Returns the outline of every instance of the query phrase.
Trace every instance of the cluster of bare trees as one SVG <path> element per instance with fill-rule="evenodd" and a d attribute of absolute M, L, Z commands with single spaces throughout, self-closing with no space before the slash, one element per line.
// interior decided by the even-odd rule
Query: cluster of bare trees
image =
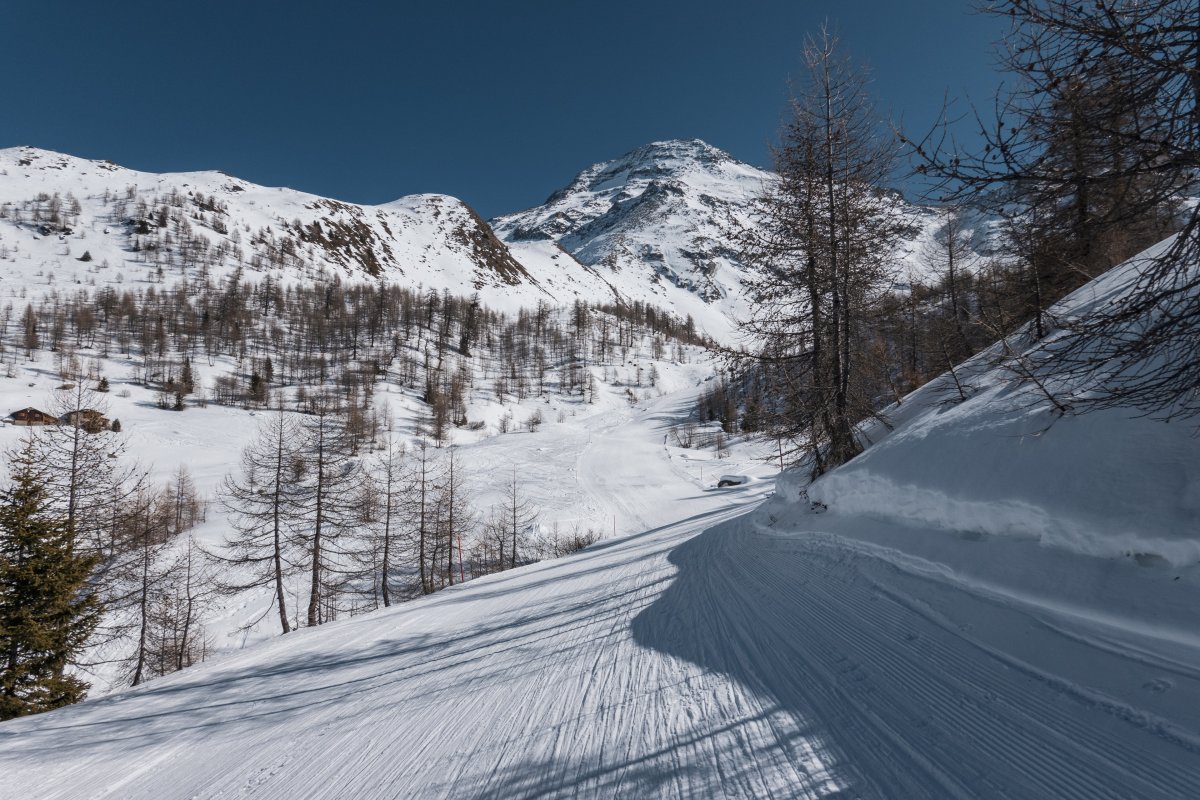
<path fill-rule="evenodd" d="M 225 588 L 239 590 L 265 585 L 273 590 L 283 633 L 291 630 L 284 582 L 303 571 L 309 577 L 309 591 L 303 614 L 309 626 L 336 617 L 336 599 L 352 574 L 351 563 L 353 552 L 350 542 L 360 519 L 358 499 L 363 478 L 357 449 L 348 431 L 345 416 L 337 414 L 337 396 L 323 394 L 313 399 L 312 412 L 299 422 L 282 412 L 274 413 L 243 452 L 241 470 L 226 479 L 223 497 L 234 530 L 227 538 L 221 558 L 251 567 Z"/>
<path fill-rule="evenodd" d="M 79 373 L 84 352 L 96 354 L 90 371 L 98 373 L 100 359 L 122 354 L 135 360 L 138 380 L 157 390 L 160 408 L 182 411 L 189 405 L 213 402 L 261 409 L 279 404 L 282 387 L 337 387 L 363 428 L 376 435 L 379 421 L 372 419 L 374 386 L 386 377 L 405 387 L 421 388 L 429 409 L 429 434 L 442 444 L 450 427 L 467 427 L 465 403 L 468 391 L 486 382 L 501 402 L 556 392 L 592 399 L 597 389 L 590 365 L 628 361 L 630 354 L 648 349 L 657 357 L 684 360 L 686 346 L 706 343 L 690 319 L 683 320 L 639 302 L 593 308 L 580 300 L 564 311 L 542 303 L 509 317 L 489 310 L 475 298 L 461 298 L 445 293 L 416 291 L 385 284 L 279 286 L 270 279 L 251 285 L 236 271 L 221 282 L 184 281 L 166 290 L 151 286 L 119 293 L 111 287 L 64 296 L 54 292 L 17 314 L 10 302 L 0 309 L 0 342 L 12 373 L 19 358 L 50 350 L 63 374 Z M 286 398 L 302 411 L 307 401 L 303 392 Z M 216 371 L 203 381 L 201 370 Z"/>
<path fill-rule="evenodd" d="M 329 400 L 302 417 L 284 411 L 273 412 L 243 453 L 240 471 L 227 476 L 222 497 L 233 529 L 217 557 L 236 567 L 223 587 L 230 592 L 262 587 L 272 594 L 272 609 L 284 634 L 301 624 L 316 625 L 335 619 L 340 613 L 357 613 L 441 589 L 483 574 L 512 568 L 536 559 L 538 553 L 525 548 L 537 532 L 538 511 L 525 496 L 515 469 L 501 501 L 483 522 L 471 501 L 457 447 L 438 449 L 422 437 L 408 451 L 392 436 L 375 452 L 357 448 L 346 432 L 346 420 Z M 307 587 L 300 595 L 291 592 L 301 582 Z"/>
<path fill-rule="evenodd" d="M 966 116 L 980 121 L 978 152 L 957 147 L 950 118 L 923 138 L 899 134 L 941 215 L 938 235 L 922 255 L 934 277 L 923 281 L 889 273 L 888 257 L 899 228 L 883 186 L 901 149 L 873 116 L 863 74 L 837 55 L 834 39 L 825 32 L 805 43 L 805 67 L 775 156 L 780 182 L 759 200 L 757 225 L 743 236 L 743 253 L 759 270 L 751 292 L 763 309 L 744 325 L 762 346 L 742 358 L 731 386 L 739 406 L 730 410 L 725 385 L 701 399 L 701 418 L 719 418 L 727 431 L 738 414 L 743 431 L 764 428 L 809 462 L 816 476 L 860 451 L 854 426 L 931 378 L 948 371 L 960 400 L 974 390 L 960 379 L 955 365 L 996 340 L 1021 379 L 1034 381 L 1059 412 L 1120 405 L 1167 418 L 1200 414 L 1200 208 L 1190 200 L 1200 165 L 1199 83 L 1200 33 L 1194 5 L 1178 0 L 1103 0 L 1083 5 L 1062 0 L 996 0 L 981 9 L 1011 21 L 1001 56 L 1012 90 L 996 99 L 994 116 L 977 111 Z M 1053 311 L 1064 295 L 1172 234 L 1176 234 L 1127 276 L 1125 289 L 1070 316 Z M 977 247 L 986 225 L 990 247 Z"/>
<path fill-rule="evenodd" d="M 15 533 L 32 531 L 41 548 L 37 579 L 0 586 L 0 614 L 22 615 L 21 609 L 56 587 L 74 600 L 75 613 L 56 640 L 39 631 L 27 631 L 29 642 L 58 641 L 61 652 L 42 652 L 4 631 L 12 663 L 0 676 L 0 689 L 32 684 L 32 665 L 40 665 L 38 692 L 4 699 L 6 715 L 28 713 L 81 699 L 87 684 L 68 673 L 68 667 L 98 667 L 99 661 L 82 662 L 84 652 L 103 654 L 134 685 L 202 661 L 213 647 L 203 621 L 219 594 L 264 588 L 284 633 L 432 592 L 480 576 L 574 551 L 598 538 L 592 531 L 542 535 L 537 507 L 528 498 L 515 467 L 486 518 L 475 509 L 457 447 L 438 448 L 422 437 L 408 450 L 390 434 L 374 448 L 353 433 L 348 411 L 338 391 L 312 391 L 302 412 L 279 409 L 267 415 L 254 440 L 243 450 L 240 468 L 227 477 L 220 496 L 231 529 L 221 547 L 202 549 L 187 532 L 205 518 L 206 506 L 186 468 L 181 467 L 164 486 L 156 486 L 124 459 L 122 438 L 106 427 L 92 432 L 74 424 L 31 428 L 22 451 L 12 454 L 15 488 L 0 502 L 0 550 L 10 549 L 24 559 L 30 546 Z M 79 384 L 57 392 L 52 408 L 64 412 L 103 407 L 103 398 Z M 7 560 L 0 567 L 0 585 L 6 581 Z"/>
<path fill-rule="evenodd" d="M 165 486 L 152 486 L 143 470 L 123 458 L 124 442 L 118 433 L 106 428 L 90 430 L 81 423 L 31 429 L 31 441 L 47 469 L 45 481 L 51 512 L 60 517 L 70 531 L 74 546 L 97 559 L 93 578 L 108 614 L 99 634 L 125 664 L 132 685 L 201 660 L 206 647 L 200 617 L 211 585 L 192 542 L 181 550 L 176 541 L 203 519 L 205 507 L 187 470 L 182 466 Z M 104 400 L 81 382 L 56 392 L 50 404 L 56 415 L 64 418 L 82 409 L 103 410 Z"/>
<path fill-rule="evenodd" d="M 950 202 L 966 200 L 1005 214 L 1016 270 L 1021 276 L 1028 341 L 1044 340 L 1037 362 L 1040 373 L 1066 375 L 1079 391 L 1060 401 L 1077 409 L 1121 405 L 1169 418 L 1200 413 L 1200 256 L 1200 210 L 1184 200 L 1193 193 L 1200 160 L 1200 81 L 1196 81 L 1200 41 L 1195 4 L 1180 0 L 1102 0 L 1085 4 L 1054 0 L 997 0 L 983 9 L 1011 21 L 1002 56 L 1014 89 L 997 99 L 995 116 L 980 115 L 983 149 L 969 154 L 954 146 L 949 122 L 920 140 L 909 139 L 920 171 L 934 179 L 931 194 Z M 1173 232 L 1177 236 L 1140 266 L 1120 300 L 1093 305 L 1074 319 L 1048 313 L 1061 295 Z"/>
<path fill-rule="evenodd" d="M 502 403 L 555 392 L 586 402 L 598 393 L 594 368 L 629 367 L 646 353 L 685 360 L 687 346 L 705 342 L 693 324 L 643 304 L 555 309 L 543 303 L 509 317 L 492 312 L 475 299 L 376 284 L 345 285 L 338 281 L 282 287 L 269 277 L 254 285 L 238 269 L 216 281 L 207 270 L 229 258 L 228 250 L 205 249 L 180 213 L 212 227 L 224 211 L 207 199 L 175 194 L 160 209 L 136 207 L 129 223 L 139 257 L 155 269 L 138 288 L 51 290 L 38 301 L 0 307 L 0 349 L 12 375 L 19 360 L 50 351 L 65 387 L 52 415 L 102 408 L 109 381 L 101 374 L 106 359 L 124 354 L 137 366 L 134 379 L 157 391 L 157 406 L 169 412 L 214 402 L 272 411 L 221 494 L 232 530 L 223 548 L 203 550 L 187 535 L 205 509 L 185 471 L 164 487 L 152 487 L 141 470 L 123 460 L 118 426 L 50 426 L 35 433 L 46 493 L 44 514 L 68 531 L 70 546 L 87 564 L 89 629 L 57 663 L 77 662 L 83 650 L 117 662 L 133 685 L 203 659 L 212 647 L 203 619 L 221 591 L 265 590 L 282 631 L 322 623 L 584 546 L 597 538 L 590 530 L 542 534 L 515 472 L 503 500 L 482 514 L 473 507 L 459 452 L 448 445 L 454 427 L 480 427 L 466 415 L 470 399 L 485 385 Z M 418 441 L 406 451 L 388 431 L 388 415 L 374 395 L 380 381 L 422 391 L 426 409 Z M 27 205 L 39 224 L 69 225 L 61 204 L 50 198 Z M 509 422 L 534 431 L 544 418 L 536 409 L 527 419 Z M 180 284 L 163 285 L 164 267 L 183 270 Z M 17 224 L 27 224 L 11 205 L 6 212 Z M 291 259 L 298 251 L 281 245 L 278 252 Z M 113 205 L 137 205 L 133 193 Z M 61 696 L 79 699 L 82 684 Z M 265 232 L 255 246 L 274 246 Z"/>
<path fill-rule="evenodd" d="M 111 621 L 106 635 L 132 644 L 118 647 L 128 653 L 122 657 L 125 674 L 133 686 L 204 660 L 211 645 L 204 631 L 203 617 L 214 596 L 212 564 L 193 539 L 183 535 L 203 518 L 203 504 L 185 468 L 181 467 L 170 483 L 160 488 L 140 486 L 124 504 L 117 533 L 118 550 L 108 561 L 103 575 Z"/>
<path fill-rule="evenodd" d="M 586 390 L 586 363 L 593 357 L 603 360 L 650 334 L 658 351 L 704 342 L 694 324 L 639 302 L 605 305 L 599 315 L 579 301 L 565 318 L 543 303 L 508 319 L 481 305 L 479 299 L 373 282 L 345 283 L 314 265 L 326 256 L 297 232 L 303 226 L 282 220 L 256 231 L 228 222 L 225 204 L 198 192 L 173 190 L 161 196 L 149 196 L 130 186 L 123 195 L 104 194 L 113 227 L 124 231 L 132 256 L 121 267 L 146 272 L 118 278 L 131 287 L 112 286 L 114 266 L 88 262 L 89 287 L 52 291 L 40 302 L 0 308 L 0 338 L 13 358 L 19 351 L 28 359 L 42 347 L 68 359 L 72 350 L 93 349 L 102 357 L 119 354 L 141 358 L 145 380 L 165 384 L 179 374 L 185 357 L 195 364 L 227 357 L 237 360 L 237 373 L 223 377 L 216 389 L 220 401 L 265 404 L 273 380 L 262 374 L 262 359 L 271 358 L 277 384 L 365 383 L 389 368 L 408 386 L 443 383 L 457 371 L 458 361 L 483 350 L 500 392 L 521 397 L 543 391 L 549 379 L 569 390 Z M 71 196 L 41 195 L 20 203 L 0 205 L 0 217 L 21 226 L 50 226 L 61 236 L 70 236 L 78 201 Z M 179 393 L 164 394 L 163 406 L 182 406 Z M 257 283 L 245 279 L 247 268 L 265 276 Z M 307 278 L 299 283 L 281 283 L 284 274 Z"/>

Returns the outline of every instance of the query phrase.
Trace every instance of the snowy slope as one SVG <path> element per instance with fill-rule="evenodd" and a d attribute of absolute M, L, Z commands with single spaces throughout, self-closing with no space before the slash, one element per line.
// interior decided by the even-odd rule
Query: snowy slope
<path fill-rule="evenodd" d="M 619 797 L 830 797 L 1183 798 L 1200 783 L 1200 642 L 1172 639 L 1149 627 L 1134 632 L 1064 609 L 1025 604 L 921 567 L 919 560 L 850 534 L 816 533 L 834 515 L 773 521 L 774 502 L 746 517 L 766 483 L 743 490 L 705 490 L 662 442 L 667 425 L 680 417 L 687 394 L 664 397 L 631 418 L 597 431 L 579 463 L 579 484 L 646 530 L 569 557 L 478 580 L 410 604 L 289 636 L 118 695 L 0 726 L 0 799 L 48 798 Z M 1146 571 L 1131 567 L 1106 575 L 1106 590 L 1143 600 L 1136 612 L 1152 620 L 1166 603 Z M 1178 584 L 1176 616 L 1200 595 L 1192 579 Z"/>
<path fill-rule="evenodd" d="M 729 332 L 732 320 L 708 312 L 709 306 L 688 290 L 663 293 L 653 263 L 640 261 L 632 274 L 617 275 L 578 261 L 551 240 L 503 243 L 474 211 L 459 200 L 445 195 L 415 195 L 377 206 L 358 205 L 282 188 L 264 187 L 218 172 L 152 174 L 28 147 L 0 149 L 0 278 L 14 295 L 72 285 L 101 286 L 161 278 L 167 283 L 204 274 L 217 279 L 240 268 L 248 280 L 270 279 L 278 283 L 319 280 L 380 280 L 463 295 L 477 291 L 486 305 L 510 312 L 542 301 L 563 306 L 579 299 L 592 303 L 642 300 L 679 314 L 700 313 L 716 334 Z M 188 267 L 185 250 L 197 253 Z M 166 275 L 155 276 L 158 264 L 164 264 Z"/>
<path fill-rule="evenodd" d="M 383 279 L 462 295 L 477 291 L 493 309 L 513 311 L 539 303 L 610 302 L 618 296 L 610 286 L 562 252 L 550 253 L 527 270 L 467 207 L 450 197 L 423 194 L 376 207 L 355 206 L 284 189 L 262 188 L 220 173 L 154 175 L 28 148 L 0 150 L 0 318 L 10 326 L 28 302 L 83 290 L 158 291 L 184 281 L 218 281 L 230 275 L 282 284 Z M 486 519 L 514 468 L 520 471 L 526 495 L 538 507 L 543 536 L 628 532 L 637 524 L 621 513 L 611 514 L 574 483 L 565 481 L 594 431 L 628 415 L 627 390 L 643 398 L 694 385 L 714 372 L 710 360 L 696 348 L 687 348 L 686 364 L 657 360 L 658 386 L 640 381 L 651 367 L 647 341 L 637 341 L 632 348 L 590 365 L 599 389 L 593 403 L 550 390 L 546 396 L 498 400 L 487 378 L 498 366 L 478 357 L 467 365 L 480 378 L 466 404 L 474 428 L 453 431 L 476 513 Z M 158 408 L 155 388 L 144 385 L 135 358 L 83 348 L 77 355 L 93 382 L 105 374 L 113 386 L 106 398 L 108 417 L 121 420 L 128 457 L 146 469 L 154 485 L 164 485 L 181 465 L 187 467 L 207 507 L 206 521 L 193 532 L 200 546 L 217 552 L 231 525 L 219 500 L 223 477 L 236 470 L 241 450 L 263 419 L 253 411 L 193 403 L 183 415 Z M 217 599 L 203 622 L 213 650 L 219 653 L 276 635 L 279 629 L 262 611 L 270 605 L 269 593 L 250 591 Z M 48 409 L 54 389 L 62 384 L 62 353 L 36 352 L 26 360 L 10 348 L 0 372 L 0 415 L 29 406 Z M 395 374 L 383 376 L 375 389 L 385 425 L 411 446 L 426 404 Z M 127 682 L 115 664 L 103 663 L 86 674 L 95 697 Z M 210 393 L 218 376 L 237 367 L 220 358 L 200 367 L 201 384 Z M 26 429 L 0 425 L 0 449 L 15 446 Z M 545 416 L 542 431 L 531 435 L 523 426 L 534 413 Z M 89 658 L 90 662 L 125 655 L 125 650 L 112 648 Z M 295 603 L 303 590 L 299 577 L 285 587 Z M 513 433 L 498 435 L 505 414 L 513 420 Z"/>
<path fill-rule="evenodd" d="M 1086 555 L 1164 562 L 1180 568 L 1200 563 L 1200 439 L 1187 420 L 1166 423 L 1133 411 L 1119 409 L 1061 416 L 1031 381 L 1020 378 L 1021 358 L 1029 366 L 1037 364 L 1037 349 L 1029 344 L 1007 359 L 998 344 L 956 370 L 968 399 L 962 400 L 949 374 L 931 382 L 885 412 L 896 429 L 870 424 L 863 433 L 876 444 L 849 464 L 816 482 L 808 491 L 810 497 L 836 510 L 979 536 L 1021 537 Z M 1144 255 L 1131 260 L 1062 300 L 1050 313 L 1051 318 L 1085 314 L 1093 304 L 1120 297 L 1144 263 Z M 1088 388 L 1049 377 L 1045 385 L 1066 404 Z M 796 477 L 784 483 L 785 494 L 797 495 Z"/>
<path fill-rule="evenodd" d="M 308 280 L 380 280 L 462 294 L 478 291 L 485 305 L 510 312 L 542 301 L 563 306 L 579 299 L 592 303 L 645 301 L 683 317 L 693 313 L 702 329 L 724 337 L 732 330 L 731 307 L 708 304 L 715 283 L 692 284 L 664 273 L 658 261 L 648 255 L 616 271 L 579 260 L 547 237 L 503 241 L 463 202 L 445 195 L 415 195 L 377 206 L 358 205 L 282 188 L 262 187 L 219 172 L 151 174 L 28 147 L 0 150 L 0 278 L 16 296 L 22 288 L 39 294 L 64 285 L 104 286 L 157 278 L 156 265 L 165 262 L 164 282 L 197 277 L 203 270 L 180 265 L 186 248 L 213 262 L 202 273 L 217 279 L 240 268 L 247 279 L 283 283 Z M 667 219 L 658 235 L 679 238 L 679 247 L 731 252 L 728 230 L 711 226 L 694 231 L 685 217 Z M 739 165 L 735 173 L 738 197 L 756 192 L 758 171 Z M 737 287 L 741 281 L 726 258 L 722 286 Z"/>
<path fill-rule="evenodd" d="M 686 347 L 678 353 L 685 361 L 654 360 L 648 336 L 624 351 L 612 348 L 610 360 L 595 359 L 589 368 L 595 377 L 595 393 L 587 398 L 564 392 L 551 377 L 543 393 L 518 400 L 510 393 L 500 400 L 484 373 L 495 375 L 497 368 L 483 350 L 465 362 L 479 378 L 464 400 L 471 426 L 450 431 L 471 510 L 481 524 L 501 502 L 515 469 L 519 477 L 522 495 L 537 513 L 535 538 L 547 541 L 579 533 L 612 536 L 642 529 L 641 521 L 579 482 L 580 461 L 596 436 L 626 421 L 631 413 L 630 394 L 644 402 L 670 393 L 693 393 L 713 374 L 714 366 L 702 348 Z M 120 420 L 123 429 L 116 441 L 126 448 L 123 463 L 136 463 L 156 488 L 170 482 L 180 467 L 186 468 L 206 506 L 203 522 L 175 541 L 182 548 L 191 536 L 206 551 L 219 554 L 232 527 L 228 510 L 222 504 L 224 477 L 237 472 L 242 450 L 273 412 L 189 400 L 186 411 L 177 412 L 159 407 L 157 385 L 144 385 L 138 358 L 115 354 L 105 359 L 85 350 L 82 361 L 110 379 L 111 392 L 96 398 L 109 418 Z M 274 595 L 268 587 L 210 598 L 201 617 L 210 655 L 218 656 L 279 635 L 279 621 L 268 614 Z M 14 358 L 0 369 L 0 414 L 30 406 L 50 410 L 62 379 L 54 352 L 37 351 L 32 360 Z M 428 408 L 420 392 L 393 372 L 380 377 L 372 390 L 381 423 L 410 454 L 423 432 L 422 419 Z M 82 673 L 94 698 L 129 684 L 121 664 L 104 662 L 127 657 L 136 643 L 123 637 L 113 644 L 89 651 L 82 660 L 94 664 Z M 697 478 L 715 484 L 717 452 L 709 446 L 678 453 Z M 217 375 L 236 367 L 229 358 L 198 365 L 198 378 L 210 393 Z M 296 615 L 307 590 L 306 576 L 297 573 L 285 579 L 285 592 Z M 16 448 L 31 429 L 3 423 L 0 427 L 0 453 Z M 762 446 L 743 443 L 734 448 L 751 461 Z M 402 593 L 412 589 L 402 573 L 396 576 L 396 590 Z M 536 414 L 544 420 L 536 432 L 528 430 L 527 421 Z M 444 464 L 448 448 L 435 450 L 432 463 Z M 369 466 L 378 453 L 363 451 L 364 466 Z M 289 397 L 296 387 L 280 388 L 279 397 Z M 503 418 L 510 420 L 507 433 L 500 432 Z M 351 614 L 353 597 L 340 611 Z M 655 384 L 642 379 L 654 370 Z M 289 410 L 295 422 L 305 417 Z"/>

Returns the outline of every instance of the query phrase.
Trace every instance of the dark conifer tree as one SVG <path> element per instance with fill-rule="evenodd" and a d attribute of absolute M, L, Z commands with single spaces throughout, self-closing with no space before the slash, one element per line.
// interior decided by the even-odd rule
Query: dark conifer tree
<path fill-rule="evenodd" d="M 65 519 L 53 511 L 45 487 L 45 470 L 31 439 L 11 456 L 11 484 L 0 496 L 0 692 L 0 720 L 50 710 L 79 701 L 86 695 L 87 683 L 66 672 L 99 622 L 102 605 L 88 580 L 97 558 L 74 549 L 70 528 Z"/>

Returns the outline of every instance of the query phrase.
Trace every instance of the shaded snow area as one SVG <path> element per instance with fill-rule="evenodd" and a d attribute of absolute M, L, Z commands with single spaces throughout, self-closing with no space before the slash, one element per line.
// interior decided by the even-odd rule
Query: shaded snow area
<path fill-rule="evenodd" d="M 331 797 L 644 795 L 667 789 L 700 794 L 715 785 L 707 764 L 726 763 L 732 786 L 750 796 L 803 778 L 826 786 L 821 753 L 798 746 L 802 764 L 780 752 L 769 769 L 752 761 L 754 748 L 787 720 L 771 703 L 669 649 L 682 646 L 701 609 L 655 609 L 679 571 L 671 552 L 703 528 L 736 517 L 771 486 L 763 479 L 736 490 L 714 488 L 719 469 L 681 452 L 663 444 L 669 430 L 690 407 L 695 389 L 652 400 L 643 411 L 608 410 L 578 459 L 577 476 L 562 475 L 560 483 L 641 533 L 605 541 L 575 555 L 475 581 L 399 607 L 286 636 L 134 690 L 51 714 L 0 725 L 0 797 Z M 766 477 L 769 469 L 750 460 L 736 467 Z"/>

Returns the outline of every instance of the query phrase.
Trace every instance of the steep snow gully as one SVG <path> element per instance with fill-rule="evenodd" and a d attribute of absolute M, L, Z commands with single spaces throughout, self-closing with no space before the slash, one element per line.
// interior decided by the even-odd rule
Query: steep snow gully
<path fill-rule="evenodd" d="M 0 798 L 66 798 L 731 797 L 827 797 L 1188 798 L 1200 791 L 1200 645 L 1106 628 L 1104 621 L 1058 612 L 948 577 L 854 534 L 845 520 L 800 512 L 778 525 L 779 501 L 755 507 L 769 483 L 720 492 L 700 487 L 661 443 L 683 400 L 669 396 L 598 434 L 578 464 L 583 487 L 626 525 L 644 524 L 643 532 L 604 542 L 573 556 L 486 578 L 397 608 L 294 634 L 116 696 L 0 726 Z"/>

